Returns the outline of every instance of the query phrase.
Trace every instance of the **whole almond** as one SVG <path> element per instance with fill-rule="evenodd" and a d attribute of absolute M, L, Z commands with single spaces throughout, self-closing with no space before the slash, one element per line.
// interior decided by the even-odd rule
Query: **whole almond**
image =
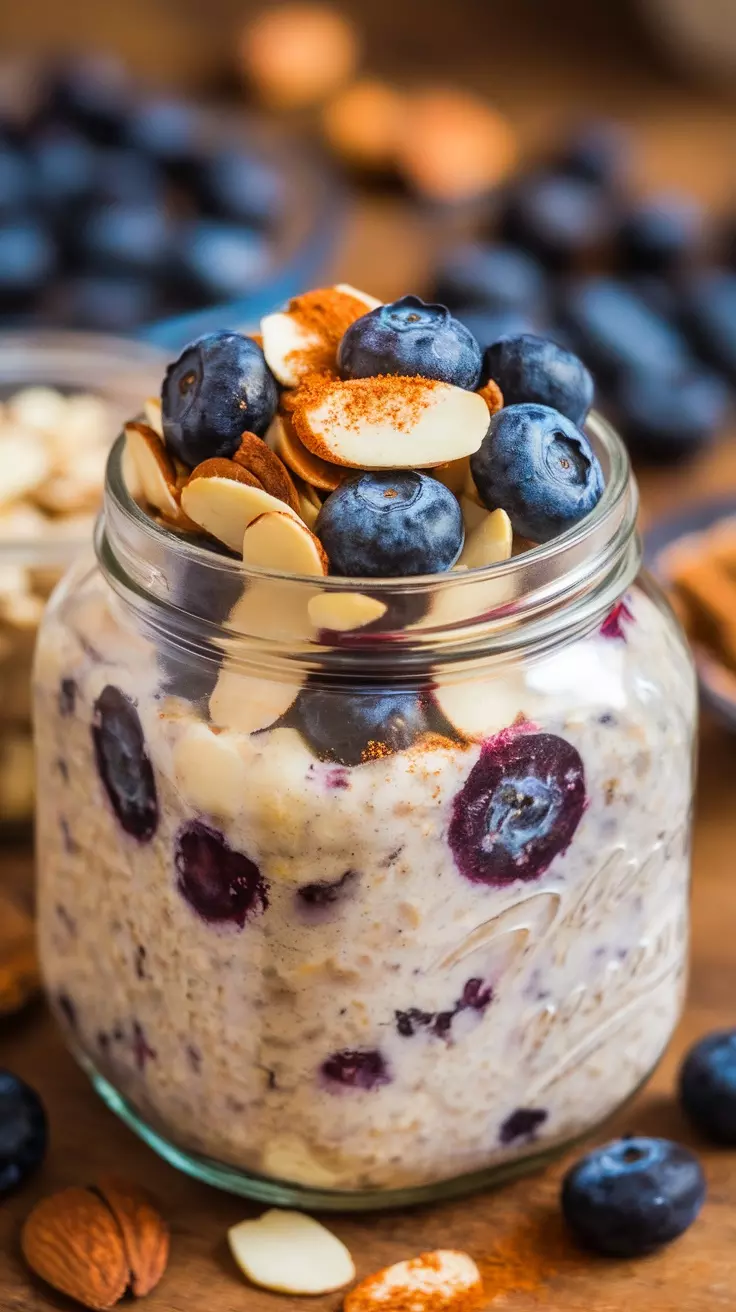
<path fill-rule="evenodd" d="M 22 1230 L 21 1245 L 24 1257 L 31 1269 L 51 1286 L 97 1312 L 113 1307 L 122 1297 L 129 1283 L 130 1273 L 120 1227 L 106 1204 L 88 1189 L 71 1187 L 40 1201 L 29 1215 Z"/>
<path fill-rule="evenodd" d="M 102 1178 L 96 1186 L 120 1227 L 129 1270 L 132 1292 L 139 1297 L 143 1297 L 153 1290 L 159 1282 L 167 1266 L 170 1242 L 168 1227 L 143 1189 L 117 1177 L 109 1176 Z"/>

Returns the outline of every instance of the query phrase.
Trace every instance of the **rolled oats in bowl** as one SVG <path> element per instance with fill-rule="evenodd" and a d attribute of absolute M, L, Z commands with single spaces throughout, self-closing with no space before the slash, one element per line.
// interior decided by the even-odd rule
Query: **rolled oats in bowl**
<path fill-rule="evenodd" d="M 108 448 L 140 387 L 155 390 L 160 364 L 158 353 L 150 347 L 95 335 L 56 333 L 10 333 L 0 336 L 0 827 L 23 826 L 32 818 L 34 794 L 30 715 L 31 665 L 37 629 L 48 597 L 69 564 L 90 546 L 94 521 L 100 505 Z"/>

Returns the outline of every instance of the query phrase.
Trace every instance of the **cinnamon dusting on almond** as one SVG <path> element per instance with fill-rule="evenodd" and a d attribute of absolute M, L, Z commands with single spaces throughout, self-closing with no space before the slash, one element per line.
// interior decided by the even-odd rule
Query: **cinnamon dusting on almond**
<path fill-rule="evenodd" d="M 337 347 L 346 330 L 354 322 L 368 312 L 365 303 L 348 293 L 331 288 L 314 290 L 294 298 L 290 303 L 288 313 L 294 317 L 308 340 L 308 345 L 292 351 L 285 359 L 288 364 L 296 366 L 298 371 L 305 374 L 335 367 Z"/>
<path fill-rule="evenodd" d="M 504 400 L 503 395 L 499 386 L 494 380 L 490 379 L 478 390 L 478 395 L 482 397 L 488 407 L 490 415 L 493 416 L 504 407 Z"/>
<path fill-rule="evenodd" d="M 397 434 L 412 433 L 422 413 L 433 405 L 435 390 L 442 386 L 438 381 L 421 377 L 382 375 L 366 378 L 335 381 L 320 374 L 309 378 L 298 390 L 298 398 L 292 416 L 293 427 L 304 444 L 322 458 L 336 464 L 334 452 L 329 450 L 320 435 L 314 432 L 310 421 L 309 412 L 326 405 L 326 412 L 320 420 L 320 427 L 326 430 L 340 426 L 356 432 L 365 424 L 383 424 L 393 429 Z"/>

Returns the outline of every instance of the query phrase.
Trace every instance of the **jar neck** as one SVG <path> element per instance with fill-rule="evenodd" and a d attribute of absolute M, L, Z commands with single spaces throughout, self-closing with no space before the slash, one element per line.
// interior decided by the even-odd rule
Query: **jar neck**
<path fill-rule="evenodd" d="M 108 462 L 104 510 L 97 527 L 96 548 L 101 569 L 117 595 L 159 639 L 207 657 L 211 652 L 271 668 L 278 664 L 348 673 L 410 671 L 460 660 L 468 662 L 546 649 L 588 630 L 612 607 L 636 576 L 642 558 L 636 531 L 638 495 L 624 446 L 612 427 L 595 414 L 585 428 L 604 469 L 605 491 L 593 513 L 553 541 L 486 568 L 404 580 L 389 580 L 298 577 L 245 568 L 241 562 L 171 533 L 144 513 L 128 494 L 122 474 L 123 438 L 118 439 Z M 318 627 L 316 599 L 338 593 L 365 595 L 379 602 L 380 617 L 362 628 L 340 633 Z"/>

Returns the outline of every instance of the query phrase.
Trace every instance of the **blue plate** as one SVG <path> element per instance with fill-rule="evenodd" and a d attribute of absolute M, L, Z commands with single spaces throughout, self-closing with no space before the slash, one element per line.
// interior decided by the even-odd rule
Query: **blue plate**
<path fill-rule="evenodd" d="M 695 504 L 669 518 L 656 522 L 644 537 L 644 562 L 660 583 L 666 586 L 667 576 L 660 563 L 663 552 L 672 545 L 690 535 L 706 531 L 721 519 L 736 518 L 736 495 Z M 706 653 L 697 652 L 695 657 L 702 700 L 726 726 L 736 731 L 736 676 Z"/>

